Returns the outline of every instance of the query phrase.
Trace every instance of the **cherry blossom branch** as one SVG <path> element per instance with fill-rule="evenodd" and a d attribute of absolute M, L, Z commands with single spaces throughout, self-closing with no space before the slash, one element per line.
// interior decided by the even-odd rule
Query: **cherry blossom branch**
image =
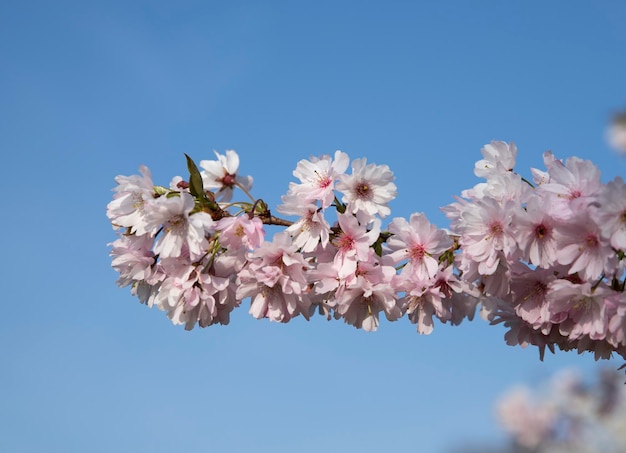
<path fill-rule="evenodd" d="M 484 146 L 473 173 L 485 181 L 463 192 L 453 203 L 441 209 L 450 221 L 449 231 L 433 226 L 423 213 L 413 213 L 409 219 L 394 217 L 383 230 L 381 222 L 391 214 L 388 204 L 397 195 L 393 174 L 387 165 L 368 164 L 366 159 L 353 159 L 341 151 L 299 162 L 293 174 L 300 182 L 290 184 L 277 211 L 297 219 L 293 221 L 274 216 L 265 202 L 251 195 L 252 177 L 238 175 L 239 157 L 232 149 L 197 164 L 187 155 L 188 181 L 176 176 L 167 187 L 154 185 L 149 170 L 143 165 L 138 176 L 117 176 L 114 196 L 106 212 L 119 237 L 111 245 L 112 266 L 119 272 L 118 286 L 129 286 L 142 303 L 162 309 L 175 324 L 184 324 L 186 329 L 228 323 L 231 312 L 249 298 L 251 316 L 284 323 L 299 315 L 308 319 L 316 313 L 370 331 L 378 329 L 381 315 L 391 322 L 406 316 L 420 334 L 431 334 L 436 320 L 457 325 L 477 312 L 492 324 L 504 325 L 506 344 L 538 347 L 542 359 L 546 349 L 592 351 L 598 360 L 616 353 L 626 358 L 626 258 L 626 183 L 618 177 L 604 185 L 594 164 L 574 157 L 561 161 L 550 152 L 544 153 L 545 170 L 531 169 L 533 182 L 514 172 L 517 149 L 514 144 L 494 141 Z M 285 227 L 267 241 L 264 224 Z M 231 201 L 235 188 L 242 190 L 252 202 Z"/>

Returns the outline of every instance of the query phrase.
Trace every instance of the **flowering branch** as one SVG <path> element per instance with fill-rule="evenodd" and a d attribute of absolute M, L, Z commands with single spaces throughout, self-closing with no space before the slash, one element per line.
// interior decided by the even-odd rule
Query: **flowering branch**
<path fill-rule="evenodd" d="M 111 245 L 112 266 L 119 272 L 118 286 L 129 286 L 142 303 L 162 309 L 175 324 L 184 324 L 186 329 L 228 323 L 231 311 L 249 298 L 251 316 L 284 323 L 300 315 L 308 319 L 317 312 L 370 332 L 378 329 L 381 313 L 391 322 L 406 316 L 420 334 L 431 334 L 435 320 L 455 325 L 473 317 L 478 308 L 483 319 L 506 326 L 505 340 L 509 345 L 537 346 L 542 359 L 546 349 L 593 351 L 597 360 L 616 353 L 626 358 L 626 300 L 624 289 L 626 262 L 626 185 L 619 176 L 607 184 L 601 183 L 599 170 L 591 162 L 572 157 L 563 162 L 547 151 L 544 155 L 545 170 L 532 169 L 532 182 L 514 172 L 517 149 L 514 144 L 494 141 L 482 148 L 483 158 L 476 163 L 474 173 L 486 181 L 467 190 L 443 211 L 451 222 L 449 231 L 437 228 L 420 212 L 407 219 L 395 217 L 382 229 L 382 221 L 392 213 L 388 205 L 397 195 L 393 174 L 387 165 L 368 164 L 365 158 L 352 160 L 343 152 L 299 161 L 293 174 L 300 182 L 292 182 L 277 211 L 297 219 L 292 221 L 274 216 L 264 201 L 251 195 L 252 177 L 238 175 L 239 157 L 232 149 L 212 160 L 201 160 L 198 167 L 187 154 L 188 181 L 175 176 L 168 187 L 154 186 L 148 167 L 140 167 L 140 175 L 117 177 L 114 197 L 106 212 L 119 237 Z M 231 202 L 235 187 L 243 191 L 252 202 Z M 267 241 L 264 224 L 285 227 Z"/>

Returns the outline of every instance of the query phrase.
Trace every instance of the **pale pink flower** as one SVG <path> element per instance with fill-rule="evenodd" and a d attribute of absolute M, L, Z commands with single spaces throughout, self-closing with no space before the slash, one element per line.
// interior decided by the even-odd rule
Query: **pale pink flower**
<path fill-rule="evenodd" d="M 366 261 L 369 256 L 370 246 L 378 239 L 380 232 L 380 220 L 374 222 L 372 228 L 369 230 L 358 222 L 357 218 L 351 214 L 338 214 L 338 220 L 340 231 L 336 238 L 332 239 L 332 244 L 338 249 L 334 261 L 335 267 L 340 278 L 344 278 L 354 273 L 356 269 L 357 261 Z"/>
<path fill-rule="evenodd" d="M 242 248 L 249 250 L 259 247 L 264 240 L 265 234 L 263 223 L 260 218 L 247 215 L 242 215 L 234 217 L 225 217 L 216 222 L 215 228 L 219 233 L 219 240 L 220 244 L 227 248 L 232 248 L 236 250 Z"/>
<path fill-rule="evenodd" d="M 123 287 L 140 281 L 147 280 L 154 274 L 153 266 L 155 263 L 155 256 L 152 250 L 154 238 L 147 235 L 140 236 L 132 235 L 120 235 L 118 239 L 109 245 L 113 247 L 109 255 L 112 257 L 112 267 L 120 274 L 117 282 L 118 286 Z"/>
<path fill-rule="evenodd" d="M 200 172 L 202 177 L 204 189 L 215 191 L 215 197 L 217 201 L 228 202 L 232 199 L 234 186 L 238 186 L 247 192 L 251 189 L 253 180 L 251 176 L 241 176 L 237 174 L 239 167 L 239 155 L 233 150 L 227 150 L 225 156 L 214 150 L 217 160 L 201 160 L 198 165 L 204 170 Z"/>
<path fill-rule="evenodd" d="M 548 307 L 553 319 L 559 321 L 559 332 L 571 340 L 579 339 L 584 336 L 588 336 L 592 340 L 603 340 L 606 336 L 609 321 L 606 312 L 604 298 L 610 294 L 607 287 L 601 283 L 594 287 L 588 282 L 577 284 L 564 279 L 557 279 L 548 284 Z"/>
<path fill-rule="evenodd" d="M 337 185 L 337 190 L 343 193 L 342 201 L 347 204 L 347 211 L 356 214 L 361 212 L 371 216 L 378 215 L 382 217 L 389 215 L 391 211 L 387 204 L 397 196 L 396 185 L 392 182 L 395 177 L 387 165 L 379 165 L 371 164 L 367 165 L 365 158 L 352 160 L 352 175 L 340 175 L 340 181 Z"/>
<path fill-rule="evenodd" d="M 485 145 L 481 150 L 483 159 L 476 162 L 474 172 L 476 176 L 481 177 L 489 178 L 495 173 L 502 173 L 511 172 L 515 165 L 517 153 L 516 145 L 512 142 L 508 143 L 494 140 L 489 144 Z"/>
<path fill-rule="evenodd" d="M 351 285 L 355 281 L 356 277 L 355 273 L 348 274 L 344 277 L 340 277 L 334 261 L 337 250 L 334 246 L 330 245 L 324 248 L 320 246 L 312 253 L 304 255 L 311 264 L 311 269 L 306 274 L 311 290 L 309 294 L 312 305 L 311 309 L 313 314 L 316 309 L 329 320 L 336 306 L 336 298 L 340 296 L 347 286 Z"/>
<path fill-rule="evenodd" d="M 495 173 L 488 178 L 487 182 L 477 184 L 471 189 L 462 191 L 461 195 L 465 198 L 472 199 L 491 198 L 496 200 L 500 203 L 504 203 L 510 201 L 515 201 L 521 204 L 529 200 L 533 194 L 533 190 L 529 184 L 523 181 L 519 175 L 512 172 Z"/>
<path fill-rule="evenodd" d="M 396 264 L 407 259 L 407 263 L 402 272 L 415 272 L 419 279 L 427 279 L 433 277 L 437 271 L 439 255 L 453 245 L 453 241 L 446 233 L 430 223 L 423 213 L 413 213 L 408 221 L 403 218 L 394 218 L 387 229 L 394 235 L 387 240 L 386 245 L 390 251 L 389 255 Z"/>
<path fill-rule="evenodd" d="M 290 183 L 288 195 L 291 195 L 301 203 L 304 204 L 320 201 L 322 209 L 329 207 L 334 200 L 334 192 L 335 182 L 340 175 L 344 174 L 349 164 L 349 158 L 347 154 L 341 151 L 337 150 L 334 155 L 334 160 L 328 155 L 324 155 L 318 158 L 313 156 L 308 160 L 303 160 L 299 161 L 296 168 L 293 172 L 294 176 L 301 180 L 301 184 Z M 283 207 L 279 207 L 278 212 L 284 213 Z"/>
<path fill-rule="evenodd" d="M 517 241 L 524 258 L 533 265 L 545 268 L 552 266 L 556 260 L 557 244 L 555 229 L 559 223 L 549 215 L 545 208 L 537 198 L 533 198 L 527 204 L 525 210 L 520 210 L 516 211 L 514 223 Z"/>
<path fill-rule="evenodd" d="M 511 256 L 517 249 L 515 234 L 511 225 L 513 216 L 517 206 L 514 202 L 509 202 L 502 205 L 490 198 L 484 198 L 467 205 L 463 211 L 460 220 L 454 224 L 453 233 L 461 235 L 460 242 L 463 252 L 462 256 L 463 260 L 470 260 L 478 263 L 478 272 L 482 275 L 488 275 L 495 272 L 501 259 Z"/>
<path fill-rule="evenodd" d="M 159 308 L 166 311 L 169 318 L 177 325 L 184 324 L 187 331 L 194 328 L 196 324 L 203 328 L 226 319 L 228 323 L 228 317 L 218 315 L 220 303 L 215 296 L 228 288 L 230 281 L 228 277 L 219 277 L 205 269 L 205 265 L 186 266 L 185 271 L 171 275 L 162 283 L 157 297 Z M 229 312 L 233 307 L 228 307 Z"/>
<path fill-rule="evenodd" d="M 337 316 L 342 317 L 346 323 L 358 328 L 362 328 L 367 331 L 376 331 L 379 325 L 379 314 L 383 311 L 388 321 L 395 321 L 403 315 L 391 283 L 396 273 L 392 266 L 383 264 L 371 250 L 368 260 L 359 262 L 359 266 L 356 272 L 356 278 L 346 289 L 336 296 L 336 304 L 335 308 Z"/>
<path fill-rule="evenodd" d="M 187 247 L 193 259 L 201 257 L 206 251 L 208 244 L 207 235 L 213 232 L 214 222 L 209 214 L 201 212 L 190 214 L 196 204 L 193 196 L 183 191 L 180 196 L 166 197 L 160 197 L 150 204 L 151 209 L 146 215 L 146 225 L 149 230 L 155 230 L 162 227 L 162 231 L 155 243 L 154 252 L 162 257 L 179 257 L 184 247 Z"/>
<path fill-rule="evenodd" d="M 513 304 L 516 314 L 529 324 L 535 329 L 545 329 L 550 322 L 551 314 L 548 309 L 548 303 L 547 299 L 549 283 L 556 279 L 556 277 L 553 269 L 531 269 L 524 265 L 520 264 L 513 267 L 514 270 L 511 276 L 511 292 L 513 296 Z"/>
<path fill-rule="evenodd" d="M 459 324 L 463 318 L 472 318 L 476 307 L 476 300 L 470 301 L 469 297 L 462 299 L 457 298 L 462 292 L 462 285 L 453 271 L 453 266 L 442 268 L 440 267 L 434 277 L 426 281 L 420 281 L 414 273 L 406 276 L 401 275 L 396 278 L 395 290 L 405 292 L 404 297 L 399 301 L 408 315 L 409 320 L 415 325 L 419 334 L 431 334 L 434 328 L 433 316 L 443 323 L 450 321 L 454 324 Z"/>
<path fill-rule="evenodd" d="M 394 285 L 395 289 L 403 291 L 405 295 L 398 301 L 406 312 L 411 323 L 416 324 L 418 333 L 429 335 L 434 329 L 433 316 L 436 316 L 440 321 L 444 322 L 451 319 L 450 302 L 443 304 L 445 296 L 435 284 L 434 279 L 422 280 L 414 273 L 400 276 L 397 283 Z"/>
<path fill-rule="evenodd" d="M 124 176 L 120 175 L 114 178 L 118 185 L 113 189 L 115 193 L 112 201 L 107 204 L 107 215 L 114 228 L 129 228 L 130 232 L 138 235 L 151 234 L 155 233 L 157 229 L 146 229 L 145 212 L 145 205 L 151 201 L 155 195 L 154 188 L 150 171 L 147 167 L 142 165 L 139 168 L 141 175 Z"/>
<path fill-rule="evenodd" d="M 463 278 L 459 277 L 456 281 L 456 287 L 453 287 L 454 292 L 447 295 L 451 300 L 452 315 L 451 324 L 456 325 L 460 325 L 462 321 L 466 318 L 471 321 L 474 317 L 476 312 L 476 308 L 479 303 L 482 296 L 480 289 L 472 282 L 467 281 Z"/>
<path fill-rule="evenodd" d="M 584 212 L 558 227 L 556 232 L 558 248 L 556 254 L 558 263 L 565 265 L 570 265 L 569 274 L 579 273 L 582 279 L 587 280 L 597 279 L 607 267 L 613 264 L 613 252 L 607 240 L 602 236 L 599 226 Z"/>
<path fill-rule="evenodd" d="M 568 219 L 581 210 L 586 210 L 589 204 L 594 201 L 594 197 L 601 186 L 599 169 L 590 161 L 586 161 L 576 157 L 569 157 L 565 163 L 554 158 L 551 152 L 546 152 L 543 157 L 550 177 L 549 181 L 537 186 L 537 194 L 546 202 L 546 210 L 550 211 L 551 215 L 559 219 Z"/>
<path fill-rule="evenodd" d="M 146 305 L 151 308 L 155 305 L 156 301 L 156 297 L 159 293 L 160 283 L 151 284 L 143 280 L 132 283 L 130 291 L 130 295 L 137 297 L 140 303 Z"/>
<path fill-rule="evenodd" d="M 305 252 L 312 252 L 320 243 L 324 248 L 329 242 L 331 228 L 324 216 L 323 210 L 312 203 L 299 201 L 283 205 L 283 214 L 299 216 L 299 219 L 286 229 L 291 235 L 294 243 Z M 296 201 L 297 197 L 291 193 L 283 197 L 283 201 L 288 199 Z"/>
<path fill-rule="evenodd" d="M 241 259 L 240 255 L 227 253 L 217 254 L 213 259 L 211 266 L 206 270 L 216 277 L 220 277 L 225 278 L 228 282 L 227 287 L 219 286 L 213 296 L 217 303 L 217 313 L 214 317 L 215 321 L 225 325 L 229 323 L 230 319 L 230 314 L 234 308 L 238 307 L 240 303 L 236 296 L 236 291 L 237 287 L 236 283 L 238 272 L 242 269 L 246 262 Z"/>
<path fill-rule="evenodd" d="M 341 293 L 345 286 L 345 280 L 341 281 L 338 277 L 334 266 L 332 262 L 323 262 L 318 264 L 307 273 L 307 275 L 311 289 L 309 293 L 309 298 L 311 302 L 310 313 L 312 315 L 317 311 L 329 320 L 332 318 L 333 311 L 336 305 L 336 295 Z"/>
<path fill-rule="evenodd" d="M 279 322 L 287 322 L 292 318 L 300 314 L 308 319 L 310 303 L 308 296 L 308 283 L 304 272 L 308 265 L 291 240 L 288 234 L 284 231 L 275 234 L 272 242 L 265 241 L 260 247 L 255 250 L 247 265 L 238 275 L 239 283 L 236 294 L 239 301 L 250 296 L 251 304 L 249 312 L 257 319 L 264 318 Z"/>
<path fill-rule="evenodd" d="M 609 240 L 612 247 L 618 250 L 626 251 L 626 185 L 621 177 L 617 177 L 604 186 L 599 194 L 597 199 L 599 206 L 592 210 L 593 217 L 599 226 L 603 236 Z"/>
<path fill-rule="evenodd" d="M 615 347 L 622 346 L 626 346 L 626 292 L 620 292 L 614 291 L 605 298 L 605 304 L 609 321 L 607 335 L 607 340 Z"/>

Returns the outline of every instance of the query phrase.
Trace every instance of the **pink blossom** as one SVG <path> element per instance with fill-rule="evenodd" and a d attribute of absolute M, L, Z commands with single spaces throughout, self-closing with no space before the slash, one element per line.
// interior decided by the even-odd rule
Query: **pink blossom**
<path fill-rule="evenodd" d="M 585 210 L 592 201 L 601 185 L 599 169 L 591 162 L 575 157 L 568 158 L 565 163 L 554 158 L 551 152 L 545 152 L 544 161 L 548 171 L 550 179 L 537 187 L 537 192 L 547 205 L 546 209 L 557 219 L 568 219 L 581 210 Z"/>
<path fill-rule="evenodd" d="M 555 229 L 559 223 L 545 211 L 545 208 L 537 198 L 533 198 L 527 204 L 525 210 L 516 211 L 514 222 L 517 241 L 524 258 L 534 265 L 544 268 L 551 267 L 556 260 L 557 244 Z"/>
<path fill-rule="evenodd" d="M 221 219 L 216 223 L 215 228 L 219 233 L 219 242 L 225 247 L 237 249 L 242 247 L 246 249 L 253 249 L 259 247 L 263 241 L 265 236 L 265 232 L 262 221 L 257 217 L 250 217 L 248 214 L 235 217 L 225 217 Z"/>
<path fill-rule="evenodd" d="M 517 249 L 514 231 L 512 227 L 512 220 L 516 207 L 512 201 L 502 205 L 493 199 L 485 198 L 465 205 L 458 221 L 453 224 L 453 232 L 461 235 L 460 242 L 463 251 L 462 260 L 470 260 L 478 263 L 478 272 L 482 275 L 488 275 L 495 272 L 501 259 L 512 255 Z"/>
<path fill-rule="evenodd" d="M 124 227 L 130 229 L 130 232 L 140 235 L 149 234 L 154 234 L 156 230 L 146 229 L 145 212 L 145 205 L 151 201 L 155 193 L 150 171 L 147 167 L 142 165 L 139 168 L 141 175 L 124 176 L 120 175 L 114 178 L 118 185 L 114 188 L 115 193 L 113 199 L 107 206 L 107 215 L 114 228 Z"/>
<path fill-rule="evenodd" d="M 148 229 L 153 230 L 162 227 L 162 231 L 154 246 L 154 253 L 164 257 L 177 257 L 181 255 L 183 247 L 187 247 L 193 259 L 198 258 L 205 254 L 208 244 L 207 235 L 213 231 L 214 223 L 210 215 L 204 212 L 190 213 L 196 205 L 193 196 L 183 191 L 180 196 L 166 197 L 160 197 L 151 204 L 151 209 L 146 215 L 146 225 Z"/>
<path fill-rule="evenodd" d="M 476 162 L 474 172 L 476 176 L 488 178 L 495 173 L 502 173 L 511 172 L 515 165 L 517 153 L 516 145 L 512 142 L 508 143 L 494 140 L 489 144 L 485 145 L 481 150 L 483 159 Z"/>
<path fill-rule="evenodd" d="M 117 281 L 118 286 L 123 287 L 140 281 L 147 280 L 154 274 L 153 266 L 155 263 L 155 256 L 151 249 L 155 240 L 150 236 L 120 235 L 118 239 L 109 245 L 113 247 L 109 255 L 113 257 L 111 265 L 120 275 Z"/>
<path fill-rule="evenodd" d="M 395 270 L 392 266 L 381 264 L 372 250 L 367 261 L 360 261 L 356 273 L 356 278 L 346 289 L 336 296 L 336 314 L 343 318 L 345 322 L 357 328 L 362 328 L 366 331 L 376 331 L 379 325 L 379 314 L 383 311 L 388 320 L 392 321 L 396 320 L 402 316 L 402 311 L 396 298 L 394 290 L 390 284 L 395 274 Z"/>
<path fill-rule="evenodd" d="M 549 291 L 548 286 L 556 277 L 553 269 L 532 269 L 524 265 L 520 264 L 515 266 L 511 276 L 511 292 L 513 296 L 513 304 L 516 314 L 535 329 L 541 329 L 549 331 L 549 326 L 551 315 L 548 309 L 548 303 L 547 296 Z"/>
<path fill-rule="evenodd" d="M 347 204 L 347 211 L 355 214 L 360 213 L 364 213 L 370 216 L 378 215 L 385 218 L 391 211 L 387 204 L 396 197 L 397 193 L 393 174 L 387 165 L 366 164 L 366 158 L 352 160 L 352 175 L 340 175 L 340 181 L 337 185 L 337 190 L 343 193 L 342 201 Z"/>
<path fill-rule="evenodd" d="M 286 229 L 291 235 L 295 244 L 305 252 L 312 252 L 320 243 L 324 248 L 329 243 L 331 230 L 330 226 L 324 217 L 324 212 L 314 204 L 301 202 L 293 195 L 289 195 L 283 196 L 283 201 L 289 199 L 295 202 L 283 205 L 283 214 L 292 215 L 296 215 L 300 217 L 297 221 Z"/>
<path fill-rule="evenodd" d="M 518 175 L 512 172 L 494 173 L 490 175 L 487 182 L 476 184 L 473 188 L 462 191 L 461 195 L 466 198 L 475 200 L 485 198 L 492 198 L 500 203 L 504 203 L 511 201 L 521 204 L 529 200 L 533 194 L 533 190 L 530 185 L 526 182 Z"/>
<path fill-rule="evenodd" d="M 238 186 L 247 192 L 251 189 L 253 180 L 251 176 L 241 176 L 237 174 L 239 169 L 239 155 L 233 150 L 227 150 L 224 156 L 214 150 L 217 160 L 200 160 L 199 165 L 203 170 L 201 173 L 204 188 L 211 190 L 217 189 L 215 196 L 216 200 L 224 202 L 229 202 L 232 198 L 234 186 Z"/>
<path fill-rule="evenodd" d="M 320 201 L 322 209 L 329 207 L 334 200 L 334 194 L 335 182 L 340 175 L 344 174 L 349 164 L 349 158 L 347 154 L 339 150 L 334 153 L 334 160 L 328 155 L 321 156 L 320 158 L 312 157 L 308 160 L 303 160 L 299 161 L 293 175 L 302 181 L 300 184 L 290 183 L 288 195 L 298 200 L 303 204 Z M 277 211 L 284 213 L 284 207 L 279 207 Z"/>
<path fill-rule="evenodd" d="M 607 341 L 615 347 L 622 346 L 626 346 L 626 292 L 612 292 L 604 300 L 609 320 L 607 336 Z"/>
<path fill-rule="evenodd" d="M 621 177 L 617 177 L 602 188 L 597 199 L 599 206 L 592 210 L 593 217 L 600 228 L 603 237 L 608 239 L 612 247 L 618 250 L 626 251 L 626 185 Z"/>
<path fill-rule="evenodd" d="M 421 280 L 417 274 L 412 273 L 399 276 L 395 285 L 396 290 L 402 291 L 406 294 L 400 299 L 400 303 L 405 309 L 411 323 L 416 324 L 418 333 L 428 335 L 434 330 L 433 315 L 442 322 L 446 322 L 452 318 L 450 297 L 453 291 L 461 290 L 452 274 L 452 268 L 448 266 L 447 270 L 439 270 L 435 277 L 427 280 Z"/>
<path fill-rule="evenodd" d="M 188 265 L 176 274 L 171 274 L 161 285 L 157 299 L 159 308 L 168 312 L 167 314 L 174 324 L 184 324 L 186 330 L 192 330 L 197 323 L 201 328 L 223 321 L 228 322 L 228 316 L 224 317 L 224 313 L 219 313 L 223 308 L 215 296 L 228 288 L 230 282 L 228 277 L 220 277 L 205 269 L 204 265 Z M 230 306 L 228 311 L 233 310 Z"/>
<path fill-rule="evenodd" d="M 307 293 L 308 289 L 308 283 L 304 273 L 308 266 L 302 255 L 297 252 L 297 248 L 292 244 L 288 232 L 275 233 L 272 243 L 265 241 L 259 248 L 255 250 L 246 267 L 238 274 L 239 284 L 236 295 L 238 299 L 251 298 L 250 312 L 256 319 L 265 318 L 279 322 L 287 322 L 292 318 L 300 314 L 308 318 L 310 303 Z"/>
<path fill-rule="evenodd" d="M 570 274 L 578 273 L 585 280 L 597 279 L 609 263 L 609 257 L 614 254 L 607 240 L 602 235 L 598 226 L 588 215 L 581 214 L 562 225 L 557 229 L 557 242 L 558 246 L 556 256 L 559 263 L 565 265 L 571 265 L 569 269 Z"/>
<path fill-rule="evenodd" d="M 413 273 L 417 274 L 418 279 L 427 279 L 434 276 L 437 271 L 439 255 L 452 246 L 453 242 L 447 234 L 430 223 L 423 213 L 413 213 L 408 222 L 403 218 L 394 218 L 388 227 L 389 231 L 393 236 L 387 240 L 386 245 L 392 253 L 388 254 L 396 264 L 407 259 L 407 263 L 402 272 Z"/>
<path fill-rule="evenodd" d="M 332 244 L 338 249 L 334 260 L 334 264 L 338 274 L 339 278 L 344 278 L 349 275 L 354 273 L 356 269 L 357 261 L 364 261 L 368 260 L 370 247 L 378 239 L 380 232 L 380 221 L 375 221 L 372 228 L 368 230 L 358 222 L 357 218 L 350 214 L 338 214 L 338 220 L 340 231 L 337 237 L 332 240 Z"/>
<path fill-rule="evenodd" d="M 579 339 L 584 336 L 588 336 L 592 340 L 600 340 L 605 338 L 608 327 L 608 320 L 606 312 L 604 299 L 609 293 L 608 289 L 603 285 L 592 288 L 591 284 L 586 282 L 578 284 L 562 279 L 557 279 L 548 284 L 548 298 L 549 310 L 554 320 L 558 321 L 559 327 L 559 332 L 573 340 Z"/>

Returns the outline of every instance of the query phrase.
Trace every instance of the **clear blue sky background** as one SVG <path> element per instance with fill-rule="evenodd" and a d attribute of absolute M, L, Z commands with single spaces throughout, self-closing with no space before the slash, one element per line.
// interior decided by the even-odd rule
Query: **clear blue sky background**
<path fill-rule="evenodd" d="M 479 180 L 472 173 L 482 145 L 495 138 L 519 144 L 518 171 L 528 176 L 530 166 L 542 166 L 541 153 L 551 148 L 559 158 L 575 155 L 596 161 L 605 181 L 626 173 L 626 160 L 607 148 L 603 131 L 612 114 L 626 105 L 626 3 L 619 1 L 432 2 L 300 1 L 148 1 L 62 1 L 3 1 L 0 6 L 0 141 L 3 194 L 1 201 L 3 243 L 0 341 L 0 452 L 426 452 L 446 452 L 464 443 L 497 442 L 502 439 L 492 415 L 493 400 L 515 382 L 533 383 L 564 367 L 595 370 L 593 356 L 559 352 L 540 363 L 537 350 L 507 347 L 503 340 L 504 330 L 479 320 L 456 327 L 437 325 L 432 336 L 420 336 L 406 318 L 394 323 L 383 322 L 378 333 L 368 333 L 319 318 L 282 325 L 251 319 L 246 304 L 232 316 L 231 325 L 187 332 L 116 287 L 107 244 L 116 238 L 104 213 L 117 174 L 136 174 L 141 163 L 150 166 L 156 183 L 167 184 L 172 176 L 185 174 L 184 152 L 198 160 L 213 157 L 212 150 L 236 149 L 240 155 L 242 173 L 255 176 L 254 193 L 275 206 L 286 191 L 297 160 L 342 149 L 351 156 L 392 167 L 400 194 L 391 206 L 395 217 L 421 211 L 441 227 L 448 225 L 439 208 Z"/>

